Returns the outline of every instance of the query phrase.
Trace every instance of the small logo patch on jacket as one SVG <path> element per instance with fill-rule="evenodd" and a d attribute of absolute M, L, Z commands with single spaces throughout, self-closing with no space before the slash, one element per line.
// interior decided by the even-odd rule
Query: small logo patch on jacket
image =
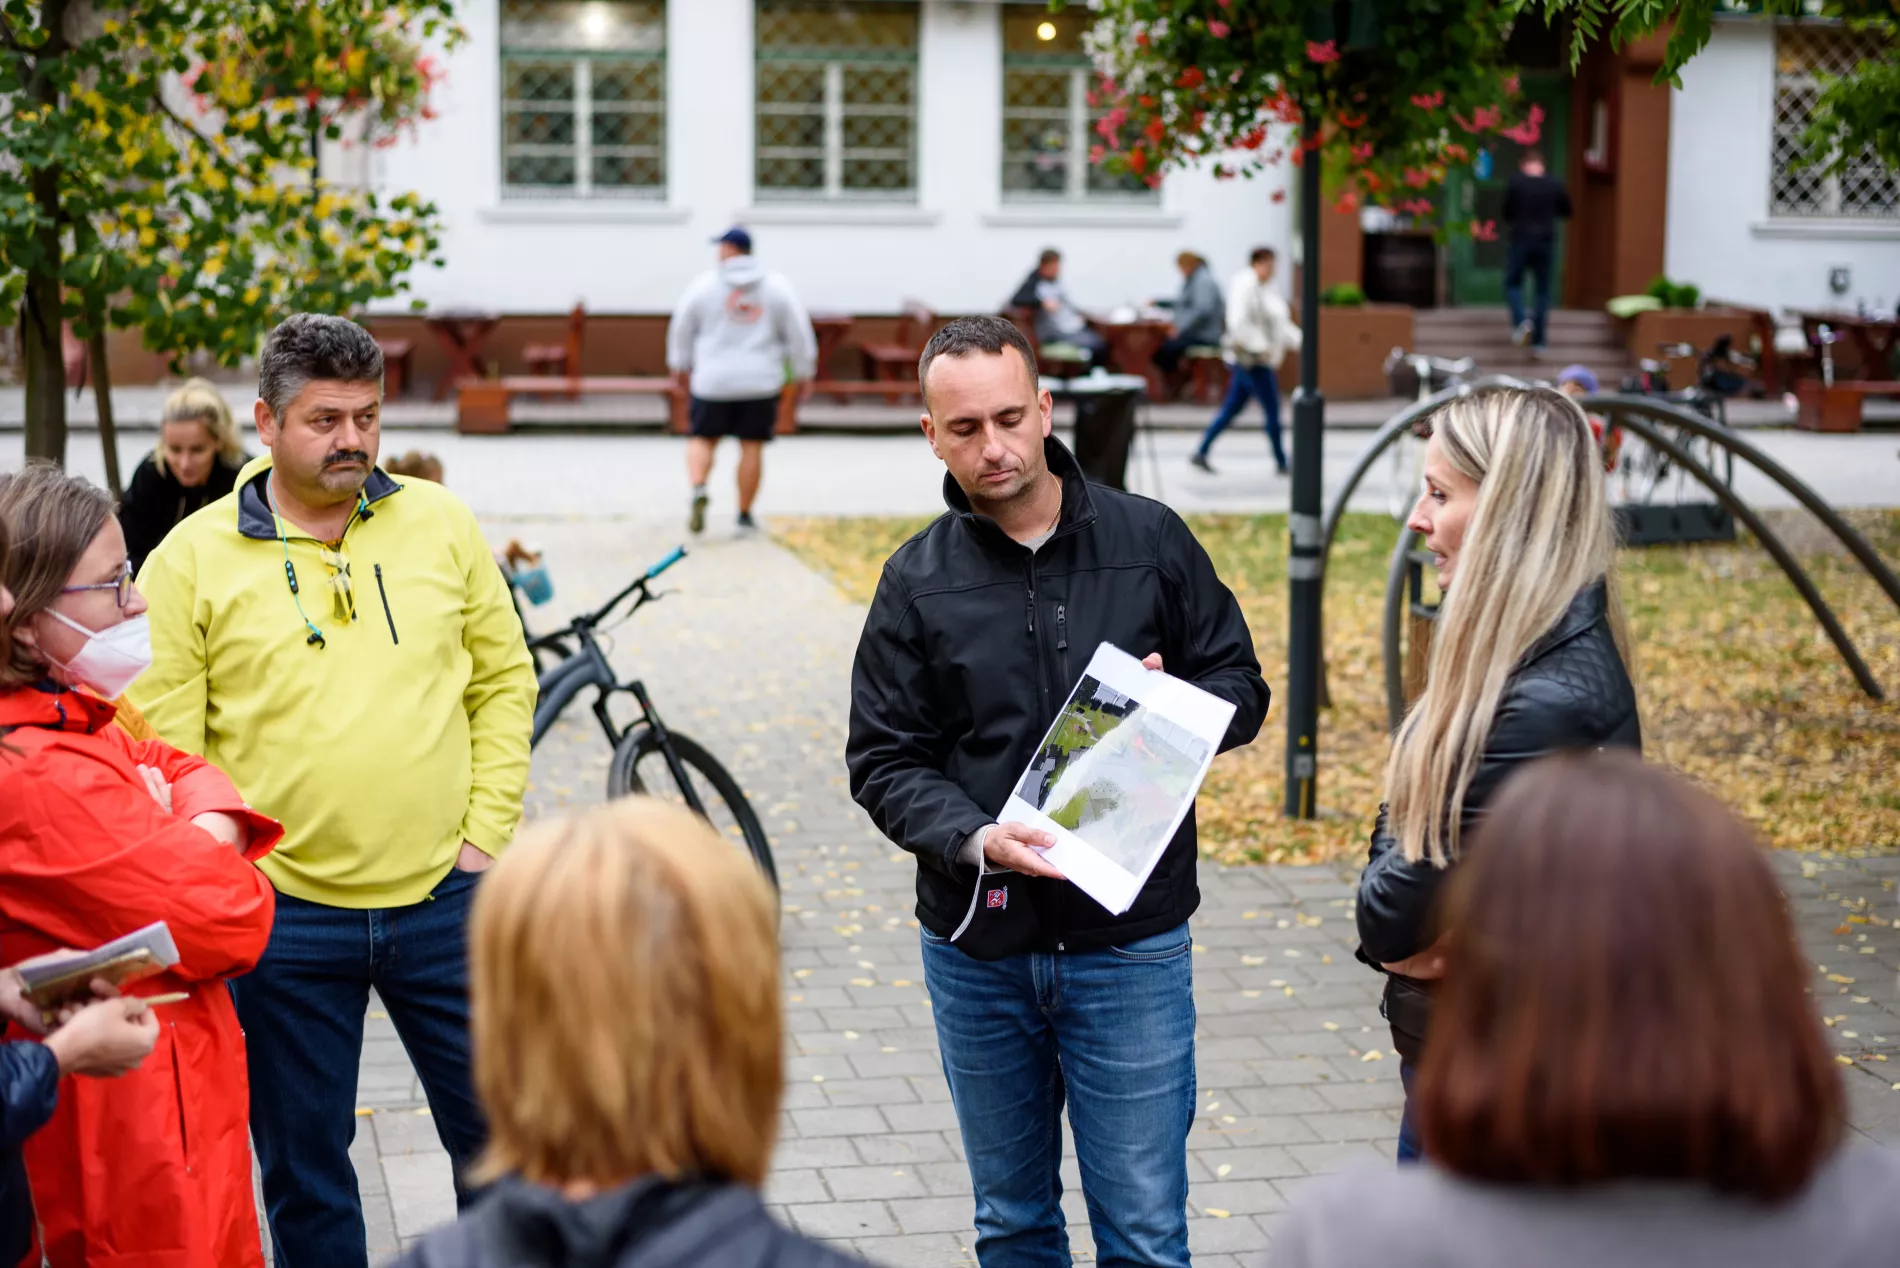
<path fill-rule="evenodd" d="M 1006 887 L 987 891 L 986 906 L 992 909 L 1003 909 L 1007 907 L 1008 893 Z"/>

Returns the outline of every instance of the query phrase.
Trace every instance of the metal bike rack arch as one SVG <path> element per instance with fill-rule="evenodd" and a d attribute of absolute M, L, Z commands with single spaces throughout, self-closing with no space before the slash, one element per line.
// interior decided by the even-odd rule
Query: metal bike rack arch
<path fill-rule="evenodd" d="M 1810 608 L 1862 691 L 1873 700 L 1885 700 L 1884 692 L 1823 597 L 1783 541 L 1735 491 L 1680 445 L 1663 434 L 1659 423 L 1669 424 L 1711 441 L 1755 466 L 1819 519 L 1900 608 L 1900 580 L 1860 534 L 1804 483 L 1747 439 L 1705 417 L 1655 399 L 1619 394 L 1580 397 L 1579 406 L 1605 415 L 1658 450 L 1695 479 L 1756 536 Z M 1383 619 L 1383 654 L 1389 721 L 1395 731 L 1405 710 L 1400 642 L 1407 560 L 1416 534 L 1402 527 L 1392 556 Z M 1355 485 L 1376 458 L 1404 428 L 1458 393 L 1454 389 L 1404 411 L 1383 427 L 1329 513 L 1324 545 L 1329 549 L 1334 528 Z"/>

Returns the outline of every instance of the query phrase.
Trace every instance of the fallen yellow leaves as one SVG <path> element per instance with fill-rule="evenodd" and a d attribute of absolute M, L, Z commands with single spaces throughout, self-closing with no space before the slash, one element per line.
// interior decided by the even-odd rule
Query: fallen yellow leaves
<path fill-rule="evenodd" d="M 1622 552 L 1620 572 L 1632 627 L 1646 753 L 1705 786 L 1751 821 L 1775 848 L 1852 854 L 1900 849 L 1900 796 L 1891 775 L 1900 764 L 1900 614 L 1856 564 L 1837 556 L 1803 513 L 1767 512 L 1771 525 L 1789 541 L 1891 699 L 1883 704 L 1862 697 L 1812 616 L 1771 559 L 1753 543 Z M 1387 563 L 1397 527 L 1382 515 L 1346 516 L 1327 567 L 1325 631 L 1330 707 L 1322 713 L 1319 819 L 1293 822 L 1282 817 L 1286 637 L 1285 516 L 1192 516 L 1189 522 L 1243 608 L 1274 695 L 1273 710 L 1257 741 L 1215 760 L 1196 808 L 1202 852 L 1222 862 L 1310 863 L 1361 855 L 1378 805 L 1387 743 L 1380 628 Z M 774 523 L 777 537 L 859 603 L 869 601 L 885 558 L 928 519 L 807 519 Z M 1884 559 L 1900 559 L 1900 511 L 1846 512 Z"/>

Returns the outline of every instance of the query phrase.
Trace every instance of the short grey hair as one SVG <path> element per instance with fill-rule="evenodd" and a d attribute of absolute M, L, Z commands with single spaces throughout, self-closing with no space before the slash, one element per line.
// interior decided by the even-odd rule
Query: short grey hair
<path fill-rule="evenodd" d="M 267 337 L 258 362 L 259 379 L 258 394 L 280 423 L 288 407 L 311 381 L 377 382 L 380 388 L 384 372 L 384 357 L 381 348 L 366 330 L 346 318 L 314 313 L 296 313 L 284 320 Z"/>
<path fill-rule="evenodd" d="M 954 319 L 932 335 L 921 353 L 918 370 L 920 394 L 923 393 L 929 370 L 934 360 L 941 356 L 957 358 L 978 352 L 998 356 L 1007 348 L 1016 348 L 1032 380 L 1037 379 L 1038 372 L 1036 355 L 1028 339 L 1013 322 L 1000 316 L 979 315 Z"/>

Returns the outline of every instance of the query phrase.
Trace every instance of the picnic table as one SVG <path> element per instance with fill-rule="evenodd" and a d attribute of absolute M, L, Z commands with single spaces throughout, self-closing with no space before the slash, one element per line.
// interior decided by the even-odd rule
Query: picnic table
<path fill-rule="evenodd" d="M 428 314 L 424 319 L 425 325 L 438 339 L 449 359 L 449 366 L 438 382 L 433 399 L 443 401 L 457 384 L 466 379 L 484 377 L 488 368 L 483 353 L 487 341 L 500 319 L 498 314 L 465 310 L 452 310 Z"/>
<path fill-rule="evenodd" d="M 1166 318 L 1144 317 L 1121 321 L 1092 319 L 1091 323 L 1102 335 L 1108 345 L 1110 362 L 1122 373 L 1142 376 L 1146 381 L 1150 400 L 1165 400 L 1166 385 L 1159 369 L 1152 361 L 1154 352 L 1173 332 L 1173 323 Z"/>
<path fill-rule="evenodd" d="M 815 335 L 817 349 L 815 378 L 822 380 L 829 378 L 832 359 L 838 350 L 843 347 L 853 327 L 854 319 L 850 314 L 827 312 L 812 312 L 808 315 Z"/>
<path fill-rule="evenodd" d="M 1845 311 L 1797 310 L 1794 314 L 1801 322 L 1809 343 L 1820 353 L 1819 329 L 1823 324 L 1842 337 L 1857 352 L 1857 360 L 1852 373 L 1843 375 L 1838 372 L 1836 377 L 1852 380 L 1883 380 L 1891 371 L 1893 353 L 1900 345 L 1900 320 L 1867 316 Z"/>

